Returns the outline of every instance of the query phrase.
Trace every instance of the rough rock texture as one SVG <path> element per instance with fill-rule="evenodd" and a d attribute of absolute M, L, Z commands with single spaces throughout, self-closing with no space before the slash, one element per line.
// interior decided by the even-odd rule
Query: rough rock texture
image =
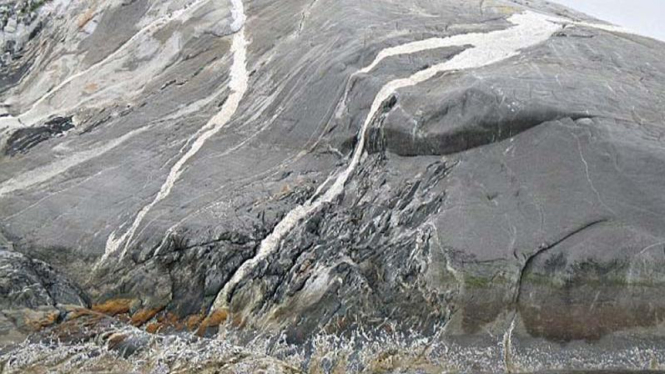
<path fill-rule="evenodd" d="M 0 248 L 0 343 L 5 344 L 22 340 L 26 334 L 37 331 L 60 320 L 62 307 L 76 305 L 80 307 L 90 307 L 90 302 L 85 294 L 77 285 L 73 284 L 50 266 L 42 261 L 30 259 L 19 253 Z"/>
<path fill-rule="evenodd" d="M 190 352 L 216 334 L 243 347 L 250 367 L 269 356 L 274 370 L 372 371 L 409 370 L 517 371 L 662 368 L 665 265 L 665 144 L 665 58 L 663 45 L 543 1 L 465 0 L 356 1 L 352 0 L 53 0 L 0 5 L 2 33 L 0 142 L 0 280 L 1 328 L 17 342 L 26 332 L 12 316 L 30 309 L 58 315 L 36 339 L 1 352 L 10 371 L 55 367 L 64 371 L 97 369 L 76 363 L 77 351 L 99 358 L 101 367 L 116 359 L 176 368 L 194 361 L 147 363 L 140 347 L 151 346 L 170 358 L 168 345 L 188 344 Z M 69 323 L 83 325 L 87 332 L 61 343 L 59 360 L 42 360 L 45 341 Z M 179 344 L 163 335 L 184 331 L 201 337 Z M 130 349 L 111 349 L 132 336 Z M 230 365 L 225 357 L 211 367 Z"/>

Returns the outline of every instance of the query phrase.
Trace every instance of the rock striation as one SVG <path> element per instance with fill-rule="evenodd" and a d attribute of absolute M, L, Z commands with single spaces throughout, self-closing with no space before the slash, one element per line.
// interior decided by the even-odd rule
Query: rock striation
<path fill-rule="evenodd" d="M 665 176 L 665 65 L 662 44 L 545 1 L 491 0 L 469 1 L 235 0 L 31 0 L 0 4 L 0 207 L 0 363 L 4 371 L 119 372 L 439 372 L 544 372 L 574 370 L 662 370 L 665 285 Z"/>

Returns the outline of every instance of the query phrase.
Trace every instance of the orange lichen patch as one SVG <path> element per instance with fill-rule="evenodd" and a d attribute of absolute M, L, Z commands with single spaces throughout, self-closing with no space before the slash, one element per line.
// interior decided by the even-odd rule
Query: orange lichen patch
<path fill-rule="evenodd" d="M 196 334 L 200 336 L 204 335 L 208 328 L 216 327 L 223 323 L 228 319 L 229 315 L 227 310 L 223 309 L 219 309 L 214 311 L 202 321 L 196 333 Z"/>
<path fill-rule="evenodd" d="M 150 309 L 142 309 L 133 314 L 131 318 L 131 324 L 134 326 L 141 326 L 150 320 L 154 317 L 161 311 L 165 308 L 160 306 L 160 308 Z"/>
<path fill-rule="evenodd" d="M 113 316 L 120 314 L 129 313 L 131 303 L 135 300 L 131 299 L 111 299 L 101 304 L 97 304 L 92 307 L 93 311 Z"/>
<path fill-rule="evenodd" d="M 161 326 L 161 324 L 156 322 L 154 322 L 147 325 L 145 331 L 152 334 L 155 334 L 160 330 Z"/>
<path fill-rule="evenodd" d="M 133 299 L 112 299 L 100 304 L 93 305 L 92 310 L 96 312 L 108 315 L 115 316 L 115 315 L 129 313 L 131 304 L 133 301 Z"/>
<path fill-rule="evenodd" d="M 185 326 L 182 320 L 176 315 L 167 311 L 166 313 L 162 313 L 157 316 L 157 322 L 160 323 L 162 328 L 170 328 L 179 331 L 183 330 Z"/>
<path fill-rule="evenodd" d="M 84 308 L 78 308 L 71 310 L 67 315 L 67 320 L 77 319 L 81 317 L 86 316 L 96 315 L 99 313 L 96 313 L 88 309 Z"/>
<path fill-rule="evenodd" d="M 33 329 L 37 331 L 42 329 L 53 325 L 57 323 L 60 313 L 56 311 L 57 312 L 40 313 L 36 313 L 26 316 L 25 320 L 25 324 Z"/>
<path fill-rule="evenodd" d="M 189 331 L 193 331 L 197 329 L 197 328 L 202 322 L 205 318 L 205 314 L 198 314 L 196 315 L 190 315 L 190 316 L 186 318 L 185 323 L 186 326 Z"/>
<path fill-rule="evenodd" d="M 79 310 L 75 311 L 68 314 L 65 323 L 71 322 L 73 323 L 85 325 L 93 325 L 108 317 L 101 313 L 94 312 L 90 310 L 84 309 Z"/>

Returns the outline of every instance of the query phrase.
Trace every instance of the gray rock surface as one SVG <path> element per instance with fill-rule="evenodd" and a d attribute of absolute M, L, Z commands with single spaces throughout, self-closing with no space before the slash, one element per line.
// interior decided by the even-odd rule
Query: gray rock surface
<path fill-rule="evenodd" d="M 90 302 L 86 294 L 76 285 L 71 282 L 46 263 L 28 258 L 21 254 L 4 249 L 0 249 L 0 344 L 6 344 L 23 340 L 27 334 L 39 330 L 43 325 L 47 325 L 57 322 L 60 318 L 62 312 L 60 308 L 67 306 L 90 307 Z"/>
<path fill-rule="evenodd" d="M 663 45 L 544 1 L 464 0 L 353 1 L 349 0 L 124 0 L 102 1 L 57 0 L 20 3 L 31 12 L 1 9 L 3 57 L 0 90 L 0 247 L 0 306 L 5 309 L 55 307 L 61 322 L 82 314 L 57 305 L 76 304 L 117 318 L 98 331 L 106 347 L 108 326 L 132 325 L 161 335 L 188 329 L 209 339 L 217 335 L 246 346 L 265 338 L 266 349 L 247 348 L 254 354 L 271 356 L 305 370 L 350 362 L 344 370 L 445 370 L 517 371 L 661 368 L 665 281 L 665 173 L 665 65 Z M 28 343 L 6 354 L 34 364 L 43 353 Z M 324 340 L 336 357 L 314 363 L 313 347 Z M 122 331 L 134 347 L 154 344 L 139 331 Z M 375 348 L 388 340 L 394 343 L 394 354 Z"/>
<path fill-rule="evenodd" d="M 27 258 L 19 253 L 2 250 L 0 254 L 0 265 L 1 277 L 0 292 L 2 296 L 0 303 L 1 309 L 28 308 L 34 308 L 47 305 L 55 306 L 59 304 L 67 304 L 84 306 L 89 306 L 89 302 L 83 292 L 44 262 Z"/>

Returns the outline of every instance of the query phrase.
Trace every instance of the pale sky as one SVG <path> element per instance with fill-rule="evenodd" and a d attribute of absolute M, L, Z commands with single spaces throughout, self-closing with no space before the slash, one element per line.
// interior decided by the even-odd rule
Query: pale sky
<path fill-rule="evenodd" d="M 549 0 L 554 2 L 559 3 L 592 16 L 627 28 L 637 33 L 645 35 L 665 41 L 665 0 Z"/>

